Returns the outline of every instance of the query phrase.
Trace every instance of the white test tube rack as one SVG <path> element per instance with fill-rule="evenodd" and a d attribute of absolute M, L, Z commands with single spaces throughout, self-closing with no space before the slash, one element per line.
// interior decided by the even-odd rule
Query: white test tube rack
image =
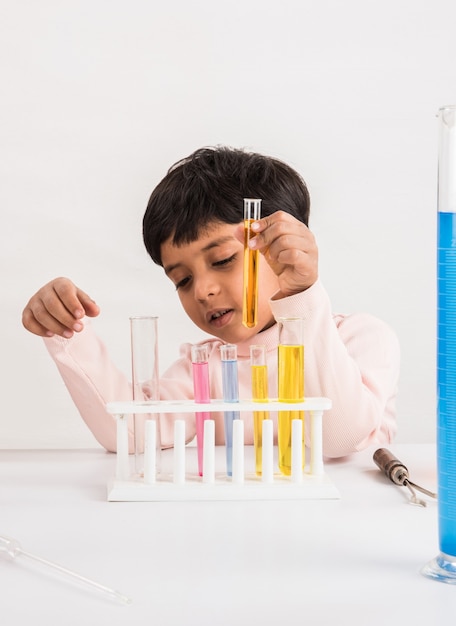
<path fill-rule="evenodd" d="M 224 472 L 215 472 L 215 458 L 216 454 L 214 421 L 208 418 L 204 423 L 204 441 L 203 476 L 186 473 L 186 458 L 189 448 L 185 444 L 185 421 L 176 419 L 174 429 L 173 472 L 156 474 L 155 465 L 155 421 L 146 420 L 144 456 L 144 477 L 135 476 L 131 473 L 128 447 L 128 415 L 143 413 L 151 414 L 213 412 L 233 411 L 233 404 L 216 399 L 206 404 L 189 401 L 178 401 L 116 402 L 107 404 L 107 410 L 117 418 L 117 447 L 116 476 L 108 485 L 108 501 L 267 500 L 301 500 L 336 499 L 340 498 L 339 492 L 324 471 L 322 443 L 322 422 L 324 411 L 332 407 L 328 398 L 308 398 L 299 403 L 241 401 L 235 405 L 236 411 L 266 411 L 270 412 L 287 411 L 302 411 L 310 413 L 310 461 L 304 470 L 302 460 L 302 420 L 292 420 L 292 449 L 291 476 L 285 476 L 274 470 L 273 463 L 274 453 L 272 419 L 263 420 L 262 447 L 262 476 L 245 472 L 244 424 L 241 419 L 233 421 L 233 465 L 231 478 Z M 224 446 L 216 446 L 224 451 Z"/>

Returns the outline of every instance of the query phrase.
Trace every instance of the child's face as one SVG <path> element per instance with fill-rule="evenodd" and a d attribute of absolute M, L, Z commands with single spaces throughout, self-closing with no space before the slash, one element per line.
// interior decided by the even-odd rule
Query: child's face
<path fill-rule="evenodd" d="M 194 242 L 177 246 L 169 239 L 161 245 L 161 254 L 163 266 L 167 275 L 175 285 L 181 302 L 185 311 L 192 321 L 203 331 L 219 338 L 228 343 L 238 343 L 246 340 L 275 323 L 267 300 L 279 289 L 277 277 L 264 259 L 260 256 L 259 269 L 258 325 L 250 330 L 242 325 L 243 286 L 243 244 L 238 237 L 242 236 L 242 226 L 220 223 L 215 223 Z"/>

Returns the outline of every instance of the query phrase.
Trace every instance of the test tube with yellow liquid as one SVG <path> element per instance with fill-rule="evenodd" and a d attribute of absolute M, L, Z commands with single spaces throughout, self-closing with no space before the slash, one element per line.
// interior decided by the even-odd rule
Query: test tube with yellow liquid
<path fill-rule="evenodd" d="M 261 199 L 244 198 L 244 260 L 243 283 L 243 318 L 242 322 L 245 327 L 252 328 L 257 325 L 258 287 L 258 273 L 259 251 L 250 249 L 248 245 L 249 240 L 256 235 L 251 230 L 252 223 L 260 219 L 261 215 Z"/>
<path fill-rule="evenodd" d="M 278 356 L 278 395 L 279 402 L 291 403 L 304 401 L 304 357 L 303 334 L 303 318 L 278 318 L 279 337 Z M 292 420 L 297 419 L 302 420 L 302 450 L 303 468 L 305 464 L 304 427 L 304 411 L 278 411 L 278 463 L 280 472 L 285 475 L 291 475 L 292 425 Z"/>
<path fill-rule="evenodd" d="M 252 397 L 255 402 L 268 402 L 268 374 L 266 358 L 266 347 L 263 345 L 250 345 L 251 372 L 252 390 Z M 263 419 L 269 419 L 269 411 L 253 411 L 253 426 L 255 461 L 255 467 L 256 475 L 261 476 L 262 472 L 262 435 Z"/>

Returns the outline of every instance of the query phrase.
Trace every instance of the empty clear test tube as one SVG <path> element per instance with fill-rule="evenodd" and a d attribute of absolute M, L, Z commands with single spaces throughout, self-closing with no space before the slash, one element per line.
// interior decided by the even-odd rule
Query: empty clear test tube
<path fill-rule="evenodd" d="M 238 369 L 237 354 L 237 346 L 233 344 L 225 344 L 220 347 L 222 370 L 223 401 L 227 402 L 238 403 L 239 399 Z M 232 459 L 233 437 L 233 421 L 240 418 L 240 411 L 225 411 L 224 418 L 227 475 L 232 477 Z"/>
<path fill-rule="evenodd" d="M 194 398 L 196 403 L 210 403 L 210 398 L 209 368 L 208 363 L 209 358 L 208 353 L 208 349 L 206 345 L 193 345 L 191 350 L 194 393 Z M 198 472 L 201 477 L 203 474 L 203 452 L 204 430 L 204 421 L 210 418 L 210 413 L 204 412 L 198 412 L 195 414 L 196 424 L 197 452 L 198 458 Z"/>
<path fill-rule="evenodd" d="M 278 318 L 279 337 L 278 356 L 278 390 L 279 402 L 295 403 L 304 401 L 304 357 L 303 334 L 303 318 Z M 303 468 L 305 463 L 304 432 L 304 411 L 279 411 L 278 418 L 278 461 L 280 473 L 291 476 L 292 420 L 297 419 L 302 420 L 302 435 L 303 441 L 302 454 Z"/>
<path fill-rule="evenodd" d="M 259 402 L 268 402 L 268 373 L 266 355 L 266 347 L 263 345 L 250 345 L 250 352 L 251 368 L 252 396 L 253 400 Z M 255 457 L 255 470 L 257 475 L 262 475 L 262 435 L 263 421 L 269 418 L 269 412 L 265 411 L 254 411 L 253 416 L 254 449 Z"/>
<path fill-rule="evenodd" d="M 261 218 L 261 199 L 244 198 L 244 260 L 243 283 L 243 325 L 248 328 L 256 327 L 257 321 L 258 291 L 258 275 L 259 251 L 250 249 L 248 244 L 250 239 L 256 234 L 251 231 L 251 224 Z"/>
<path fill-rule="evenodd" d="M 133 398 L 134 401 L 159 401 L 158 334 L 158 316 L 136 316 L 130 318 Z M 155 439 L 156 449 L 156 463 L 159 467 L 161 443 L 158 413 L 134 414 L 135 465 L 135 473 L 142 477 L 144 473 L 145 424 L 147 419 L 154 419 L 156 423 Z"/>

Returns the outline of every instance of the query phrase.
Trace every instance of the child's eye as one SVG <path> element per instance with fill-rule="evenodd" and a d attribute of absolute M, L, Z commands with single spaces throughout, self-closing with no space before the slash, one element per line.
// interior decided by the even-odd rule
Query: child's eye
<path fill-rule="evenodd" d="M 227 258 L 213 263 L 214 266 L 221 266 L 226 265 L 230 263 L 236 258 L 236 254 L 233 254 L 233 255 Z"/>
<path fill-rule="evenodd" d="M 175 286 L 176 290 L 178 290 L 181 288 L 185 287 L 185 286 L 188 282 L 190 279 L 190 277 L 186 277 L 176 283 Z"/>

